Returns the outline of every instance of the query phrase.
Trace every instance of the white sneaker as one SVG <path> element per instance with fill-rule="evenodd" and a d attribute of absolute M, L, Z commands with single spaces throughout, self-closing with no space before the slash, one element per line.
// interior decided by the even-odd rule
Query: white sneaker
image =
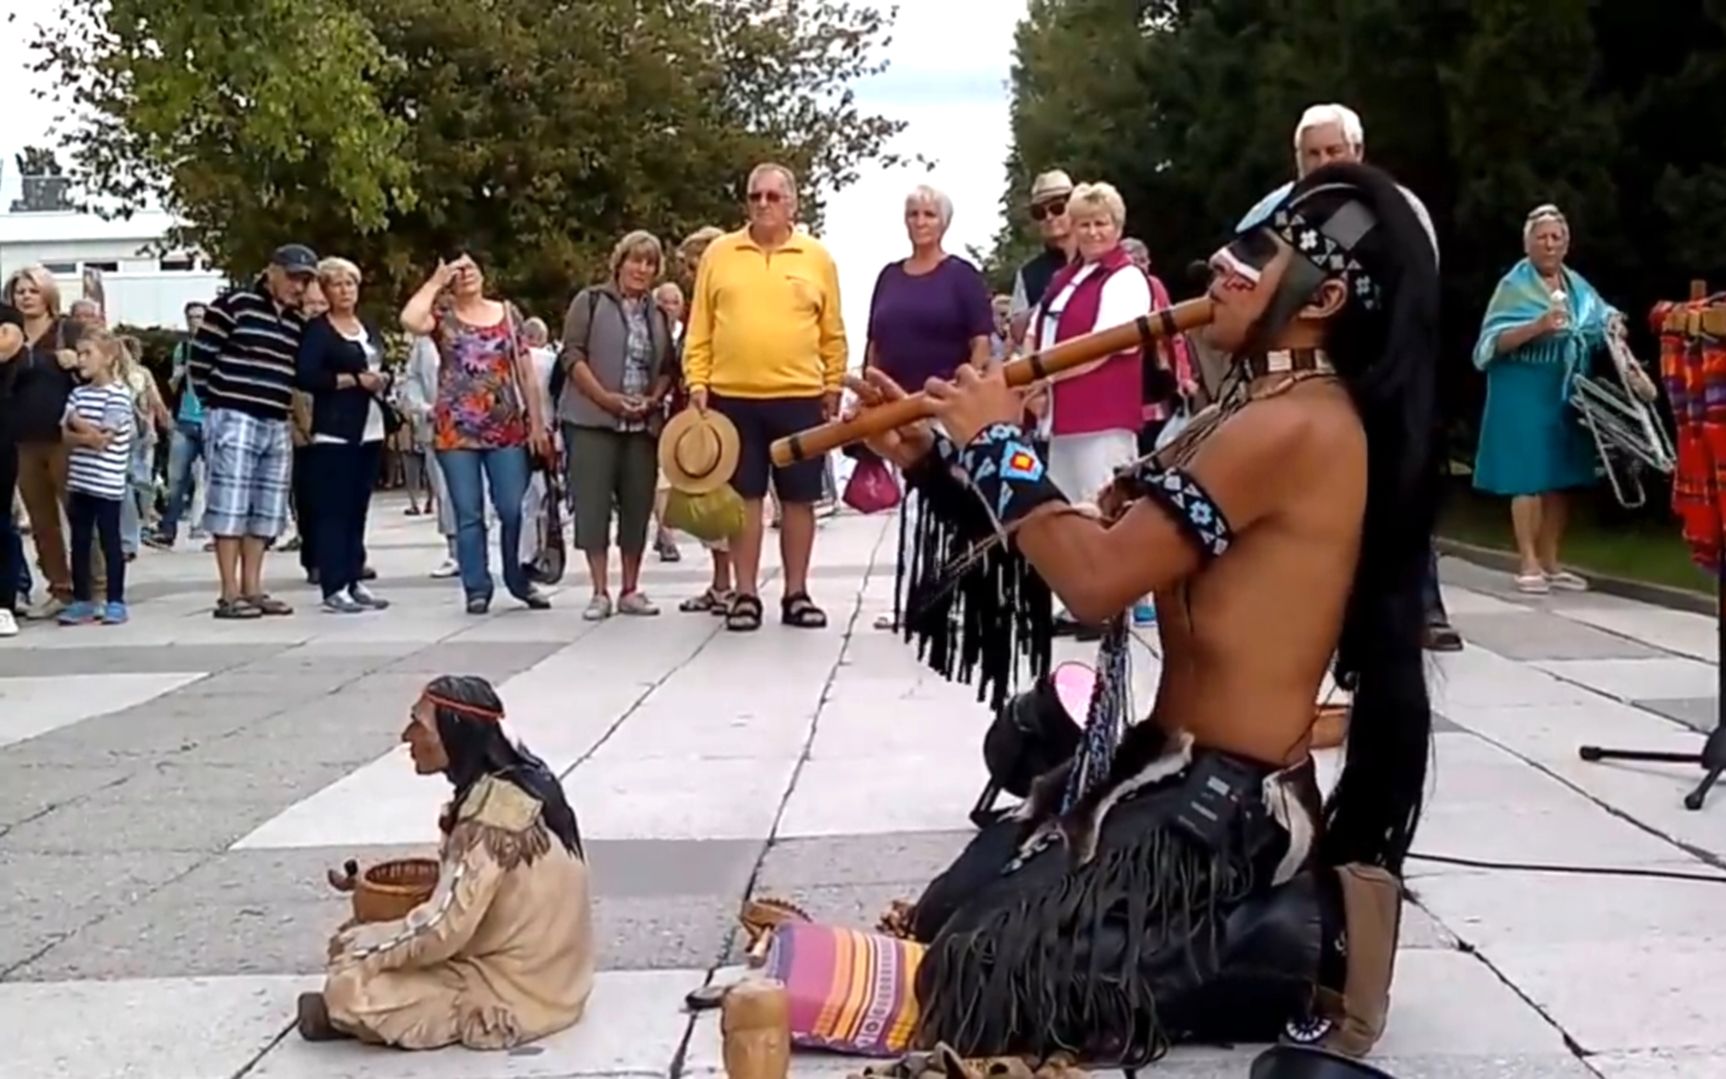
<path fill-rule="evenodd" d="M 446 558 L 429 575 L 434 579 L 448 579 L 458 576 L 460 572 L 459 564 L 452 558 Z"/>
<path fill-rule="evenodd" d="M 0 638 L 8 638 L 17 636 L 19 632 L 19 626 L 12 611 L 0 609 Z"/>

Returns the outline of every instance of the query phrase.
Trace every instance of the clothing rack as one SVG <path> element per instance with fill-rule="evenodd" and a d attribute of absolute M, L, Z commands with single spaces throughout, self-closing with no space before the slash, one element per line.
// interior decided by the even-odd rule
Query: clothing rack
<path fill-rule="evenodd" d="M 1585 761 L 1624 760 L 1698 765 L 1706 772 L 1699 785 L 1684 798 L 1684 806 L 1693 812 L 1701 809 L 1708 794 L 1726 769 L 1726 521 L 1715 521 L 1722 536 L 1715 557 L 1716 599 L 1717 680 L 1716 725 L 1699 753 L 1684 753 L 1612 749 L 1591 745 L 1580 746 L 1579 755 Z M 1703 305 L 1709 294 L 1705 280 L 1692 281 L 1689 306 L 1676 306 L 1666 314 L 1662 329 L 1666 333 L 1681 332 L 1687 336 L 1726 339 L 1726 301 Z M 1720 497 L 1711 501 L 1716 515 L 1720 513 Z"/>

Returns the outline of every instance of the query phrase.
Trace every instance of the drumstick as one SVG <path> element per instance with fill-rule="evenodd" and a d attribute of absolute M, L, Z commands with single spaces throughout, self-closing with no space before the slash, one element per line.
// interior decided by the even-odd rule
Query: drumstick
<path fill-rule="evenodd" d="M 1023 386 L 1077 366 L 1135 348 L 1150 348 L 1156 341 L 1206 325 L 1213 319 L 1213 302 L 1206 296 L 1150 312 L 1130 322 L 1071 339 L 1050 348 L 1011 360 L 1002 371 L 1008 386 Z M 770 448 L 773 465 L 782 467 L 813 458 L 933 414 L 933 404 L 922 391 L 865 412 L 849 420 L 829 422 L 775 441 Z"/>

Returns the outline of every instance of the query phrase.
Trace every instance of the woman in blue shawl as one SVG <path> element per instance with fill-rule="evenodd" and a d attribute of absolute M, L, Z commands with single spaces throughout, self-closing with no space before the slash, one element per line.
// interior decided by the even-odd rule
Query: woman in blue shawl
<path fill-rule="evenodd" d="M 1570 238 L 1568 223 L 1556 206 L 1542 205 L 1529 214 L 1524 227 L 1525 256 L 1501 279 L 1487 309 L 1473 361 L 1487 375 L 1487 393 L 1474 470 L 1474 487 L 1481 491 L 1510 497 L 1514 531 L 1521 563 L 1515 584 L 1521 592 L 1541 594 L 1557 589 L 1578 591 L 1587 588 L 1586 580 L 1560 568 L 1559 549 L 1568 517 L 1567 492 L 1594 484 L 1599 465 L 1596 451 L 1569 400 L 1572 376 L 1586 371 L 1595 352 L 1605 346 L 1610 325 L 1619 315 L 1584 278 L 1564 265 Z"/>

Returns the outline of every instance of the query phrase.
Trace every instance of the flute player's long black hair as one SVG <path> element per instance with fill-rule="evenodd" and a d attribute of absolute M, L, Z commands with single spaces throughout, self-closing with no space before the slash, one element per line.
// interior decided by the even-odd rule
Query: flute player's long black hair
<path fill-rule="evenodd" d="M 1440 488 L 1436 406 L 1439 298 L 1436 252 L 1403 192 L 1387 174 L 1363 164 L 1339 163 L 1311 172 L 1292 189 L 1287 204 L 1309 221 L 1322 221 L 1347 202 L 1362 203 L 1378 223 L 1353 249 L 1353 256 L 1379 287 L 1380 303 L 1372 308 L 1353 293 L 1330 325 L 1325 347 L 1355 403 L 1367 440 L 1367 488 L 1360 554 L 1337 651 L 1335 671 L 1338 682 L 1352 693 L 1346 764 L 1328 805 L 1318 854 L 1326 864 L 1366 863 L 1400 873 L 1422 813 L 1433 719 L 1424 669 L 1425 580 Z"/>

